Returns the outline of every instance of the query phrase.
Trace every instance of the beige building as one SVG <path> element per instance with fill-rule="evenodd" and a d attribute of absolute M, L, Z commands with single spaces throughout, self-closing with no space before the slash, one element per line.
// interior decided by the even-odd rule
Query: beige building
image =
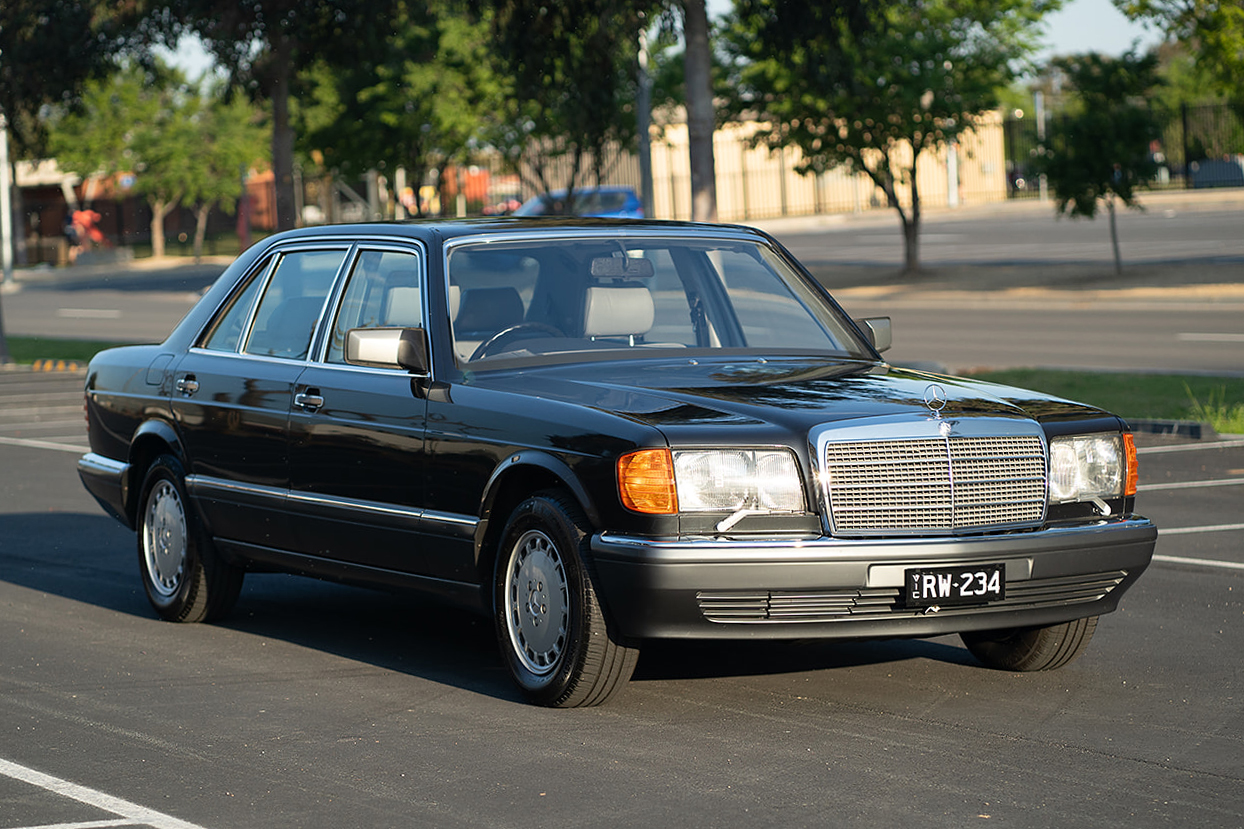
<path fill-rule="evenodd" d="M 801 157 L 797 149 L 774 151 L 749 145 L 748 139 L 759 129 L 757 124 L 729 124 L 715 132 L 714 145 L 719 221 L 732 222 L 779 217 L 889 209 L 884 195 L 864 173 L 851 173 L 841 167 L 821 175 L 801 175 L 796 172 Z M 917 175 L 922 206 L 951 206 L 1001 201 L 1008 196 L 1001 114 L 993 112 L 983 115 L 975 129 L 960 136 L 957 145 L 944 147 L 936 154 L 927 152 L 921 157 Z M 659 138 L 655 133 L 652 145 L 655 219 L 690 219 L 690 178 L 687 130 L 685 123 L 665 126 Z M 899 188 L 905 204 L 910 204 L 910 187 Z"/>

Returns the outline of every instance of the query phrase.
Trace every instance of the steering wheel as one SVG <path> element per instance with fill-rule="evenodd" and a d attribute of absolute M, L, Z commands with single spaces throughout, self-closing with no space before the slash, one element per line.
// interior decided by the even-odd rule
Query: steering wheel
<path fill-rule="evenodd" d="M 542 332 L 557 337 L 565 337 L 564 333 L 552 325 L 536 322 L 524 322 L 505 328 L 493 335 L 478 346 L 470 357 L 470 362 L 489 356 L 495 352 L 504 350 L 503 346 L 509 345 L 511 341 L 524 337 L 530 336 L 534 333 Z"/>

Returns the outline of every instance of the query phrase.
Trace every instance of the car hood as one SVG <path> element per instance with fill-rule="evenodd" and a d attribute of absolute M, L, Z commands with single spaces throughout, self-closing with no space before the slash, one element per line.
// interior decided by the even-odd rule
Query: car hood
<path fill-rule="evenodd" d="M 1076 420 L 1104 416 L 1101 410 L 1016 388 L 865 362 L 810 359 L 746 359 L 730 361 L 696 359 L 551 367 L 494 379 L 514 392 L 591 408 L 645 423 L 665 431 L 719 424 L 739 427 L 767 425 L 800 432 L 819 424 L 861 419 L 910 415 L 924 420 L 932 413 L 926 398 L 934 399 L 940 389 L 946 400 L 940 414 L 949 417 L 997 417 L 1040 420 Z"/>

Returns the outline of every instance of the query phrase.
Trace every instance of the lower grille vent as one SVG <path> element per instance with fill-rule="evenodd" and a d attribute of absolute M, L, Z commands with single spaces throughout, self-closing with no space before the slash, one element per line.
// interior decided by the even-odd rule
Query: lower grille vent
<path fill-rule="evenodd" d="M 827 591 L 738 591 L 697 593 L 697 600 L 702 614 L 708 621 L 725 624 L 786 623 L 818 623 L 885 618 L 916 617 L 924 614 L 922 609 L 908 609 L 902 606 L 901 588 L 865 588 Z M 984 606 L 943 608 L 938 615 L 952 615 L 988 611 L 1021 609 L 1091 602 L 1103 598 L 1119 585 L 1127 575 L 1124 570 L 1096 574 L 1007 582 L 1006 600 Z"/>

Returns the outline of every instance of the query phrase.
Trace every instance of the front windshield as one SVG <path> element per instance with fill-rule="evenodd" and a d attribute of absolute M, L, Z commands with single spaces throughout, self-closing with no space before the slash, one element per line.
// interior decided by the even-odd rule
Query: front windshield
<path fill-rule="evenodd" d="M 593 355 L 617 358 L 621 349 L 643 357 L 663 348 L 692 357 L 716 353 L 786 356 L 819 355 L 868 359 L 872 356 L 836 310 L 770 247 L 752 241 L 683 235 L 624 236 L 534 235 L 522 241 L 493 240 L 455 245 L 448 255 L 449 305 L 457 362 L 474 365 L 524 358 L 593 359 Z"/>

